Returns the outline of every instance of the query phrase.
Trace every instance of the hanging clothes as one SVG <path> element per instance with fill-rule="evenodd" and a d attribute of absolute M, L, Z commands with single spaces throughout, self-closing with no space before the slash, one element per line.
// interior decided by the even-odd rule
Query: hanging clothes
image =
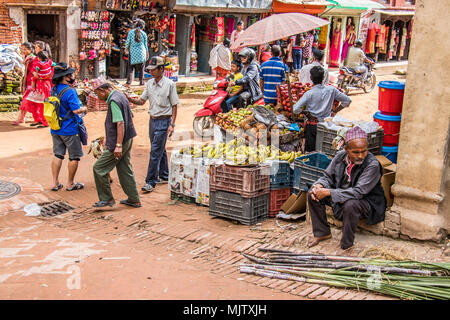
<path fill-rule="evenodd" d="M 371 54 L 375 53 L 375 40 L 377 32 L 378 27 L 376 23 L 371 23 L 369 29 L 367 39 L 366 49 L 365 52 L 367 54 Z"/>
<path fill-rule="evenodd" d="M 378 50 L 384 50 L 385 45 L 386 27 L 385 25 L 381 25 L 380 30 L 376 43 L 376 47 L 380 49 Z"/>
<path fill-rule="evenodd" d="M 227 24 L 226 31 L 227 38 L 230 38 L 232 33 L 234 29 L 235 22 L 235 18 L 228 18 L 227 21 L 226 26 Z"/>
<path fill-rule="evenodd" d="M 400 49 L 399 57 L 401 57 L 405 54 L 404 53 L 406 46 L 407 30 L 408 29 L 404 27 L 402 30 L 402 34 L 401 38 Z"/>
<path fill-rule="evenodd" d="M 224 17 L 216 17 L 215 20 L 216 20 L 217 30 L 215 37 L 215 43 L 221 43 L 224 41 L 225 31 L 225 24 Z"/>
<path fill-rule="evenodd" d="M 196 30 L 195 23 L 193 23 L 192 27 L 191 36 L 190 34 L 191 46 L 191 51 L 196 51 L 196 38 L 195 33 L 196 35 Z"/>
<path fill-rule="evenodd" d="M 382 54 L 386 54 L 387 52 L 388 45 L 389 31 L 390 30 L 389 26 L 383 26 L 385 27 L 383 39 L 383 46 L 379 48 L 381 49 L 378 51 Z"/>
<path fill-rule="evenodd" d="M 170 18 L 169 25 L 169 47 L 173 48 L 175 47 L 176 35 L 176 20 L 175 16 L 174 16 Z"/>
<path fill-rule="evenodd" d="M 340 51 L 341 35 L 341 31 L 339 27 L 339 29 L 335 28 L 333 31 L 332 39 L 329 53 L 330 66 L 333 67 L 338 67 L 339 65 Z"/>
<path fill-rule="evenodd" d="M 410 22 L 408 26 L 408 31 L 407 38 L 410 39 L 412 38 L 413 26 L 413 21 L 415 20 L 412 20 L 414 19 L 410 20 Z"/>
<path fill-rule="evenodd" d="M 396 33 L 394 28 L 392 27 L 391 31 L 391 35 L 389 43 L 389 53 L 388 55 L 389 59 L 392 59 L 394 54 L 394 46 L 395 40 L 394 40 Z"/>

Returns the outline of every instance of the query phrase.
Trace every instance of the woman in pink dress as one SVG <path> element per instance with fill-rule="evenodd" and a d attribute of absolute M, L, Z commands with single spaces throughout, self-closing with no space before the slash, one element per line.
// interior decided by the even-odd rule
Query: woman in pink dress
<path fill-rule="evenodd" d="M 44 105 L 43 101 L 50 96 L 50 91 L 45 89 L 45 93 L 43 97 L 43 100 L 39 100 L 39 102 L 33 101 L 28 100 L 28 102 L 32 107 L 36 108 L 38 115 L 39 115 L 41 124 L 39 124 L 37 128 L 48 127 L 48 124 L 44 116 Z M 35 54 L 38 55 L 40 51 L 45 51 L 46 55 L 50 60 L 52 59 L 51 50 L 48 44 L 42 41 L 37 41 L 34 43 L 35 49 Z M 33 73 L 37 72 L 36 71 L 36 67 L 38 67 L 41 62 L 36 56 L 33 61 L 34 65 Z M 50 85 L 50 90 L 52 85 L 50 79 L 49 83 L 51 84 L 46 83 L 46 86 Z M 53 65 L 51 68 L 51 75 L 53 75 Z"/>
<path fill-rule="evenodd" d="M 330 49 L 330 67 L 339 67 L 340 50 L 341 36 L 341 18 L 338 18 L 336 25 L 333 31 L 331 44 Z"/>
<path fill-rule="evenodd" d="M 33 70 L 35 69 L 34 62 L 35 55 L 33 53 L 33 46 L 30 42 L 26 42 L 22 44 L 21 49 L 22 54 L 24 57 L 24 64 L 25 68 L 21 86 L 21 91 L 23 94 L 23 99 L 19 111 L 18 115 L 17 120 L 13 121 L 11 125 L 20 125 L 18 124 L 23 123 L 27 112 L 32 113 L 34 122 L 31 126 L 39 125 L 41 122 L 40 118 L 37 112 L 36 108 L 28 103 L 27 98 L 31 91 L 32 87 Z"/>
<path fill-rule="evenodd" d="M 353 22 L 347 27 L 347 29 L 346 38 L 343 46 L 342 53 L 342 61 L 344 61 L 347 55 L 349 47 L 353 46 L 356 39 L 355 26 Z"/>

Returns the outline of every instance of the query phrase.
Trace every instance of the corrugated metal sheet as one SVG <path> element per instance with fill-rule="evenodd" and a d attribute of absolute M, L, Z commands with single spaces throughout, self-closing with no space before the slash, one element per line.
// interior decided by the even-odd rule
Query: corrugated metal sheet
<path fill-rule="evenodd" d="M 184 6 L 199 7 L 235 9 L 261 9 L 270 10 L 272 6 L 272 0 L 176 0 L 175 6 Z"/>
<path fill-rule="evenodd" d="M 381 10 L 378 9 L 374 10 L 374 11 L 382 14 L 396 16 L 412 16 L 416 13 L 415 12 L 414 10 Z"/>
<path fill-rule="evenodd" d="M 330 6 L 334 6 L 335 4 L 329 1 L 325 0 L 276 0 L 282 3 L 291 4 L 301 5 L 305 5 Z"/>

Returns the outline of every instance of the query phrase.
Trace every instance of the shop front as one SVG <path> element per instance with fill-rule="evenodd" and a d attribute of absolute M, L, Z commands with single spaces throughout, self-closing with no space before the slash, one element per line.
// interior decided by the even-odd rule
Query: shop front
<path fill-rule="evenodd" d="M 367 0 L 328 0 L 335 5 L 328 7 L 319 17 L 330 20 L 330 25 L 324 26 L 319 39 L 319 45 L 326 50 L 326 63 L 331 67 L 339 67 L 344 63 L 348 50 L 354 43 L 361 31 L 361 17 L 368 9 L 375 8 L 384 8 L 382 4 Z"/>
<path fill-rule="evenodd" d="M 237 4 L 228 4 L 228 1 L 205 1 L 175 0 L 169 1 L 169 5 L 176 14 L 176 43 L 175 47 L 178 53 L 180 67 L 179 74 L 185 76 L 210 75 L 209 59 L 211 49 L 217 44 L 222 42 L 226 38 L 230 38 L 233 31 L 236 27 L 237 21 L 242 20 L 246 28 L 262 18 L 262 14 L 270 11 L 272 3 L 272 1 L 241 1 Z"/>
<path fill-rule="evenodd" d="M 366 27 L 368 30 L 366 40 L 365 52 L 376 61 L 383 61 L 387 62 L 392 60 L 397 61 L 408 59 L 409 51 L 411 40 L 413 25 L 414 10 L 402 10 L 376 9 L 368 13 L 368 16 L 364 18 Z"/>

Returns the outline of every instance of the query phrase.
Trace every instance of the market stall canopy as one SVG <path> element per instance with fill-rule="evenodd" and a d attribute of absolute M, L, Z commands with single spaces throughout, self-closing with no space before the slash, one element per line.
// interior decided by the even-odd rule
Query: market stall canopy
<path fill-rule="evenodd" d="M 309 31 L 320 27 L 330 23 L 328 20 L 322 19 L 311 15 L 300 13 L 284 13 L 282 14 L 275 14 L 259 21 L 253 24 L 242 33 L 232 45 L 230 49 L 236 49 L 240 47 L 259 45 L 285 38 L 290 36 Z"/>
<path fill-rule="evenodd" d="M 225 12 L 230 13 L 234 12 L 241 13 L 262 13 L 269 12 L 272 8 L 272 0 L 169 0 L 169 7 L 178 12 Z"/>
<path fill-rule="evenodd" d="M 329 6 L 334 6 L 335 4 L 325 0 L 273 0 L 273 13 L 281 13 L 298 12 L 310 14 L 317 14 L 321 13 Z"/>
<path fill-rule="evenodd" d="M 386 15 L 399 16 L 411 16 L 415 14 L 415 11 L 413 10 L 383 10 L 377 9 L 373 11 Z"/>
<path fill-rule="evenodd" d="M 334 4 L 335 5 L 329 8 L 340 9 L 345 9 L 364 10 L 376 8 L 385 8 L 385 6 L 381 4 L 374 1 L 366 0 L 327 0 L 330 2 Z"/>

